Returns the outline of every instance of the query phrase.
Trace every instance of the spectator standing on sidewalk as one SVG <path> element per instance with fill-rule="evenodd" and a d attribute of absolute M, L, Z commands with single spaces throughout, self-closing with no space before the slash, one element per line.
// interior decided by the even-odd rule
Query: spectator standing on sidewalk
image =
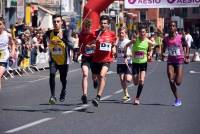
<path fill-rule="evenodd" d="M 48 46 L 49 50 L 50 58 L 49 60 L 50 74 L 49 82 L 50 86 L 51 96 L 49 100 L 49 104 L 54 104 L 56 103 L 55 86 L 55 78 L 57 70 L 59 70 L 60 76 L 60 80 L 62 84 L 62 89 L 60 95 L 60 100 L 62 103 L 65 99 L 66 91 L 67 77 L 70 59 L 70 53 L 69 55 L 70 48 L 73 49 L 73 44 L 71 38 L 71 34 L 70 30 L 66 29 L 63 30 L 62 27 L 63 21 L 61 16 L 59 15 L 54 15 L 53 18 L 53 23 L 54 29 L 52 30 L 47 31 L 44 35 L 43 38 L 44 47 L 47 48 Z"/>
<path fill-rule="evenodd" d="M 190 49 L 192 45 L 193 41 L 193 39 L 190 33 L 190 30 L 188 28 L 185 33 L 185 39 L 187 43 L 189 49 L 189 53 L 190 53 Z M 189 59 L 189 57 L 184 60 L 188 60 L 189 61 L 185 61 L 187 62 L 191 61 Z"/>
<path fill-rule="evenodd" d="M 73 61 L 78 62 L 78 58 L 79 46 L 79 40 L 78 33 L 74 32 L 72 34 L 72 40 L 74 45 L 73 54 Z"/>

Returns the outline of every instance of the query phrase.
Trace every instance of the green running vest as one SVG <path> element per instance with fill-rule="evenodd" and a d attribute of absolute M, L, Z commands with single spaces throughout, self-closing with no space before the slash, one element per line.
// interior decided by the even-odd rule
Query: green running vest
<path fill-rule="evenodd" d="M 132 47 L 133 57 L 132 62 L 135 63 L 140 63 L 138 64 L 142 63 L 146 63 L 147 61 L 147 57 L 148 45 L 148 41 L 146 39 L 142 41 L 141 41 L 139 37 L 135 40 L 137 41 L 135 43 Z"/>

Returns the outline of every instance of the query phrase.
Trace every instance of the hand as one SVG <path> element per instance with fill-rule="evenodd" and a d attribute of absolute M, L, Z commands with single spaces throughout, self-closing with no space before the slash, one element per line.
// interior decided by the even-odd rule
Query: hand
<path fill-rule="evenodd" d="M 123 59 L 125 60 L 124 61 L 126 65 L 128 65 L 128 61 L 127 57 Z"/>
<path fill-rule="evenodd" d="M 96 44 L 91 44 L 90 47 L 94 49 L 96 48 Z"/>
<path fill-rule="evenodd" d="M 9 57 L 14 58 L 15 54 L 15 52 L 11 52 Z"/>
<path fill-rule="evenodd" d="M 187 57 L 184 59 L 184 63 L 187 64 L 191 61 L 190 60 L 189 57 Z"/>

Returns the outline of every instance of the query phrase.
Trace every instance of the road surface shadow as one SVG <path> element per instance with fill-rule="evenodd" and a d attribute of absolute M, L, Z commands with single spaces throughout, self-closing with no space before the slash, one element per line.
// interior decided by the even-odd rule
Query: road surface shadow
<path fill-rule="evenodd" d="M 56 104 L 52 105 L 48 104 L 40 104 L 38 105 L 43 106 L 42 108 L 38 108 L 28 107 L 29 108 L 21 107 L 13 107 L 0 109 L 3 111 L 10 111 L 25 112 L 39 112 L 46 113 L 57 112 L 61 112 L 72 111 L 70 110 L 74 108 L 71 107 L 69 106 L 78 107 L 82 105 L 81 103 L 76 103 L 78 104 Z M 65 110 L 66 107 L 67 106 L 70 108 L 66 109 Z M 45 105 L 48 108 L 44 108 Z M 61 105 L 62 107 L 60 107 Z M 63 107 L 64 105 L 65 107 Z"/>
<path fill-rule="evenodd" d="M 108 100 L 102 100 L 101 103 L 110 103 L 114 104 L 112 103 L 117 104 L 123 104 L 134 105 L 132 101 L 131 100 L 127 102 L 123 102 L 122 100 L 118 100 L 110 99 Z M 173 105 L 168 104 L 154 103 L 141 103 L 138 105 L 142 105 L 146 106 L 144 105 L 149 106 L 163 106 L 170 107 Z M 137 106 L 136 104 L 135 106 Z"/>
<path fill-rule="evenodd" d="M 140 105 L 153 106 L 162 106 L 171 107 L 173 105 L 166 104 L 154 103 L 141 103 Z"/>
<path fill-rule="evenodd" d="M 70 104 L 54 104 L 52 105 L 48 103 L 43 103 L 45 104 L 40 104 L 38 105 L 45 106 L 81 106 L 82 104 L 83 103 Z"/>
<path fill-rule="evenodd" d="M 110 99 L 108 100 L 101 100 L 101 103 L 108 103 L 121 104 L 132 104 L 131 100 L 127 102 L 123 102 L 122 100 L 118 100 Z"/>

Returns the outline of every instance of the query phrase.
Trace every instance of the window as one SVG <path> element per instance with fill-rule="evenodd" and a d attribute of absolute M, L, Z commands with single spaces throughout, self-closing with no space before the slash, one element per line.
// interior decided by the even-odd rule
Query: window
<path fill-rule="evenodd" d="M 187 12 L 188 12 L 187 8 L 183 8 L 182 11 L 182 15 L 183 17 L 187 17 Z"/>
<path fill-rule="evenodd" d="M 192 13 L 195 14 L 196 14 L 200 13 L 200 7 L 196 7 L 192 9 Z"/>
<path fill-rule="evenodd" d="M 140 11 L 140 22 L 142 22 L 146 20 L 146 11 Z"/>

